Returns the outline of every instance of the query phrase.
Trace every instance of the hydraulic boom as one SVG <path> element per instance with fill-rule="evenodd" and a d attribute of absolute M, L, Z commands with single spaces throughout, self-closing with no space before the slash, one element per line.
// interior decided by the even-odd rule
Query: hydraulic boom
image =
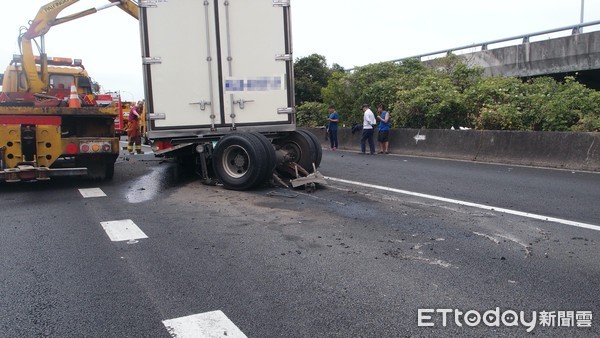
<path fill-rule="evenodd" d="M 28 88 L 28 92 L 33 93 L 42 93 L 48 91 L 48 85 L 47 56 L 45 53 L 44 35 L 54 26 L 95 13 L 104 9 L 117 6 L 137 19 L 138 17 L 138 6 L 131 0 L 110 0 L 110 4 L 89 9 L 57 19 L 58 14 L 66 8 L 78 2 L 80 0 L 54 0 L 43 6 L 39 10 L 36 16 L 25 33 L 21 34 L 19 38 L 23 59 L 22 61 L 27 80 Z M 37 72 L 32 45 L 32 40 L 39 37 L 41 38 L 40 63 L 41 77 Z"/>

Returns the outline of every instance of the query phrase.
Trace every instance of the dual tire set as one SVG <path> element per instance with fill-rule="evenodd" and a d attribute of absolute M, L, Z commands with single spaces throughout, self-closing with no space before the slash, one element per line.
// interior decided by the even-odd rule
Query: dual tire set
<path fill-rule="evenodd" d="M 282 137 L 274 139 L 273 143 L 263 135 L 256 132 L 234 133 L 223 136 L 217 143 L 212 156 L 212 169 L 218 180 L 227 188 L 235 190 L 247 190 L 261 185 L 271 178 L 278 165 L 283 165 L 278 162 L 278 158 L 285 158 L 290 162 L 295 162 L 309 172 L 313 172 L 313 164 L 318 168 L 322 158 L 322 149 L 318 140 L 312 133 L 302 130 L 298 130 L 286 134 Z M 277 151 L 283 156 L 278 156 Z"/>

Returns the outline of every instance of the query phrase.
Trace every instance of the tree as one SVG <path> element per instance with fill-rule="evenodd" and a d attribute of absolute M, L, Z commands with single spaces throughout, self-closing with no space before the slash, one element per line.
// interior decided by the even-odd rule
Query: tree
<path fill-rule="evenodd" d="M 398 63 L 379 63 L 356 68 L 353 72 L 344 72 L 337 64 L 327 70 L 324 57 L 315 54 L 299 61 L 300 69 L 315 89 L 322 87 L 320 95 L 313 94 L 311 98 L 324 105 L 311 104 L 302 106 L 299 122 L 315 125 L 321 125 L 326 104 L 335 104 L 344 122 L 349 125 L 362 122 L 361 104 L 366 103 L 375 106 L 380 103 L 386 105 L 392 117 L 392 127 L 431 128 L 445 128 L 465 126 L 481 129 L 565 131 L 600 131 L 600 93 L 584 86 L 570 76 L 559 82 L 549 77 L 540 77 L 524 81 L 514 77 L 483 77 L 483 69 L 469 67 L 458 57 L 453 55 L 437 60 L 433 68 L 426 67 L 419 60 L 411 59 Z"/>
<path fill-rule="evenodd" d="M 302 126 L 310 127 L 314 127 L 323 126 L 327 124 L 328 109 L 328 105 L 322 103 L 314 102 L 306 102 L 296 108 L 296 115 L 297 123 Z"/>
<path fill-rule="evenodd" d="M 389 112 L 395 100 L 395 95 L 400 85 L 399 78 L 403 71 L 402 64 L 391 63 L 385 63 L 373 64 L 357 68 L 351 73 L 334 73 L 331 77 L 327 86 L 322 91 L 324 102 L 335 104 L 338 110 L 349 124 L 362 122 L 363 113 L 360 109 L 361 105 L 365 103 L 374 107 L 381 103 L 387 106 Z"/>
<path fill-rule="evenodd" d="M 326 58 L 324 56 L 317 54 L 313 54 L 306 57 L 296 59 L 294 65 L 294 69 L 296 96 L 296 104 L 300 105 L 306 102 L 322 102 L 321 89 L 326 86 L 329 78 L 332 72 L 327 66 Z"/>

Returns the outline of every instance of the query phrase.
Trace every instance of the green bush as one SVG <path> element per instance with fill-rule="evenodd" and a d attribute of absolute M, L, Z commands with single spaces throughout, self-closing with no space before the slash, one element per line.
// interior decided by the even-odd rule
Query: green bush
<path fill-rule="evenodd" d="M 594 115 L 590 114 L 578 120 L 578 123 L 571 127 L 571 131 L 586 132 L 600 132 L 600 115 Z"/>
<path fill-rule="evenodd" d="M 492 106 L 487 106 L 482 108 L 476 122 L 476 129 L 497 130 L 523 130 L 522 122 L 523 120 L 522 114 L 516 107 L 509 105 L 496 105 Z"/>
<path fill-rule="evenodd" d="M 297 124 L 301 126 L 312 127 L 322 126 L 327 124 L 328 110 L 328 105 L 323 103 L 315 102 L 306 102 L 297 107 L 296 114 Z"/>
<path fill-rule="evenodd" d="M 436 61 L 434 68 L 427 68 L 417 60 L 406 60 L 401 63 L 380 63 L 357 68 L 351 73 L 334 72 L 321 92 L 323 102 L 335 104 L 347 123 L 361 123 L 363 114 L 360 107 L 364 102 L 374 107 L 380 103 L 385 104 L 392 117 L 392 127 L 429 128 L 446 128 L 463 126 L 481 129 L 565 131 L 599 131 L 600 109 L 600 94 L 569 77 L 560 82 L 548 77 L 540 77 L 525 81 L 509 77 L 483 77 L 483 69 L 467 67 L 458 57 L 452 55 Z M 316 124 L 317 119 L 303 117 L 299 121 Z"/>

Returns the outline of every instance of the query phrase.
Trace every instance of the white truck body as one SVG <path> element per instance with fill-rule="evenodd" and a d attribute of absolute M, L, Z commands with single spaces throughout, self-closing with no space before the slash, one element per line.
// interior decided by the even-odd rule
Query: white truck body
<path fill-rule="evenodd" d="M 167 138 L 189 140 L 209 138 L 226 134 L 235 131 L 249 131 L 265 133 L 295 131 L 292 43 L 291 42 L 289 0 L 158 0 L 142 6 L 140 10 L 140 21 L 142 40 L 147 115 L 149 120 L 148 135 L 151 140 Z"/>
<path fill-rule="evenodd" d="M 282 179 L 291 179 L 289 186 L 303 185 L 308 186 L 324 182 L 324 178 L 316 170 L 321 161 L 322 152 L 319 140 L 306 130 L 296 130 L 290 9 L 290 0 L 154 0 L 139 2 L 146 105 L 147 130 L 155 155 L 176 159 L 182 166 L 193 166 L 207 184 L 220 183 L 227 188 L 238 190 L 250 189 L 272 182 L 287 185 Z"/>

